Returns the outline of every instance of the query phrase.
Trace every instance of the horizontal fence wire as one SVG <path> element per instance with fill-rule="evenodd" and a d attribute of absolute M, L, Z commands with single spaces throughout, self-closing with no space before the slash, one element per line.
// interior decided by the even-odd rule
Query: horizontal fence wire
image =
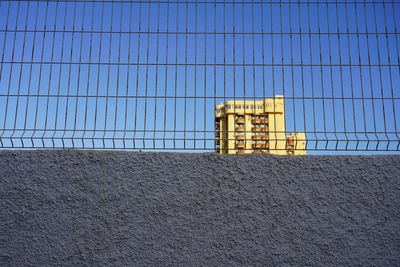
<path fill-rule="evenodd" d="M 216 106 L 246 101 L 245 108 L 254 107 L 261 101 L 281 97 L 284 102 L 284 129 L 265 130 L 264 134 L 275 137 L 275 147 L 269 149 L 279 150 L 276 144 L 288 140 L 277 136 L 287 136 L 293 133 L 304 133 L 305 148 L 300 148 L 309 154 L 336 153 L 400 153 L 400 35 L 400 1 L 206 1 L 58 0 L 0 0 L 0 148 L 7 149 L 72 148 L 83 149 L 113 149 L 179 151 L 219 151 L 219 134 L 225 135 L 225 142 L 236 142 L 235 131 L 225 129 L 216 132 Z M 252 142 L 252 137 L 244 136 L 243 142 Z M 235 112 L 239 104 L 233 104 Z"/>

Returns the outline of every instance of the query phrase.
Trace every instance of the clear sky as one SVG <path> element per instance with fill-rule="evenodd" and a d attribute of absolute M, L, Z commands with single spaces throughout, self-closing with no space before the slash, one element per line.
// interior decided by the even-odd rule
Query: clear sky
<path fill-rule="evenodd" d="M 400 122 L 400 2 L 390 1 L 281 1 L 169 1 L 94 1 L 0 1 L 0 134 L 3 147 L 74 147 L 158 149 L 214 150 L 214 106 L 223 101 L 237 99 L 259 100 L 276 95 L 285 95 L 286 132 L 307 132 L 309 154 L 334 153 L 314 150 L 338 149 L 358 154 L 363 150 L 399 150 Z"/>

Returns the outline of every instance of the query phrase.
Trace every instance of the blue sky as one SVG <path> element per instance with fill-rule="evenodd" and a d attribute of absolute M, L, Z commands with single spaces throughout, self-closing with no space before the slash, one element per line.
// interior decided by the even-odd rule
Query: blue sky
<path fill-rule="evenodd" d="M 183 3 L 124 1 L 60 1 L 0 1 L 0 133 L 3 147 L 77 147 L 151 149 L 185 149 L 189 151 L 213 150 L 214 106 L 226 100 L 243 99 L 259 100 L 279 94 L 286 96 L 286 132 L 307 132 L 309 154 L 334 153 L 314 150 L 336 149 L 362 153 L 354 150 L 398 150 L 400 131 L 400 72 L 399 55 L 400 3 L 383 2 L 349 3 L 328 1 L 244 2 L 211 2 L 203 1 Z"/>

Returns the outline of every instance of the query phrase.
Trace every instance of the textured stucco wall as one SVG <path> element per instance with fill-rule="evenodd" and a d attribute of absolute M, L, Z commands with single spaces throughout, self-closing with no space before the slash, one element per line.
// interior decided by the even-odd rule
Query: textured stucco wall
<path fill-rule="evenodd" d="M 296 157 L 252 155 L 235 156 L 208 154 L 158 153 L 82 151 L 1 151 L 0 159 L 0 266 L 155 266 L 381 266 L 400 266 L 400 156 L 316 156 Z"/>

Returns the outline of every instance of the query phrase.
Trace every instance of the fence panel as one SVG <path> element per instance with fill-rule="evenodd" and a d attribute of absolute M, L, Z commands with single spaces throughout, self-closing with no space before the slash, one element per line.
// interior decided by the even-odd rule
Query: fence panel
<path fill-rule="evenodd" d="M 289 153 L 290 142 L 295 142 L 295 149 L 315 153 L 338 151 L 360 153 L 375 151 L 400 152 L 400 48 L 399 43 L 400 1 L 250 1 L 218 1 L 196 0 L 186 1 L 78 0 L 74 1 L 38 0 L 1 0 L 0 5 L 0 148 L 54 148 L 217 151 L 221 153 L 238 152 L 238 139 L 242 132 L 244 144 L 240 151 L 255 153 L 257 133 L 262 133 L 265 139 L 259 151 Z M 254 127 L 237 132 L 239 117 L 249 118 L 244 127 Z M 217 116 L 223 113 L 224 123 Z M 301 140 L 305 147 L 297 147 Z M 229 103 L 234 103 L 230 112 Z M 254 110 L 259 106 L 260 112 Z"/>

